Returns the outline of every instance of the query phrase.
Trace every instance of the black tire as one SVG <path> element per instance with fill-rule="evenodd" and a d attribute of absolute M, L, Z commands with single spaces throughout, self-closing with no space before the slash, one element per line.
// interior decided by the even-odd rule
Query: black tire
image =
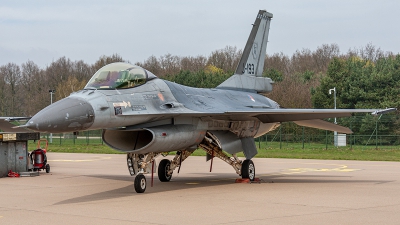
<path fill-rule="evenodd" d="M 250 181 L 254 181 L 255 177 L 255 167 L 253 162 L 251 161 L 253 160 L 244 160 L 242 164 L 241 171 L 243 180 L 244 179 L 250 179 Z"/>
<path fill-rule="evenodd" d="M 50 173 L 50 165 L 48 164 L 47 163 L 45 167 L 46 173 Z"/>
<path fill-rule="evenodd" d="M 134 185 L 135 191 L 138 193 L 144 193 L 146 189 L 146 187 L 147 185 L 145 176 L 142 174 L 138 174 L 135 178 Z"/>
<path fill-rule="evenodd" d="M 167 182 L 171 180 L 172 176 L 172 174 L 170 175 L 167 174 L 167 171 L 170 169 L 171 161 L 167 159 L 162 159 L 159 164 L 158 171 L 158 177 L 161 182 Z"/>

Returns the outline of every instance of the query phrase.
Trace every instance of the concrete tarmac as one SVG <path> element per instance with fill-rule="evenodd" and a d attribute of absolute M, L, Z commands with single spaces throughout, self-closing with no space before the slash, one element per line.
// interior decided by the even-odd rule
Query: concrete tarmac
<path fill-rule="evenodd" d="M 183 164 L 179 175 L 176 169 L 170 182 L 162 183 L 154 175 L 154 186 L 150 188 L 151 174 L 146 175 L 149 186 L 144 194 L 136 194 L 133 185 L 134 177 L 130 176 L 127 169 L 125 155 L 83 154 L 47 153 L 52 172 L 46 174 L 43 170 L 38 177 L 0 178 L 0 224 L 223 224 L 400 224 L 400 162 L 382 162 L 276 159 L 254 159 L 257 176 L 263 181 L 259 184 L 247 184 L 233 183 L 238 176 L 230 166 L 218 159 L 214 159 L 213 172 L 209 172 L 210 162 L 205 162 L 205 157 L 189 157 Z"/>

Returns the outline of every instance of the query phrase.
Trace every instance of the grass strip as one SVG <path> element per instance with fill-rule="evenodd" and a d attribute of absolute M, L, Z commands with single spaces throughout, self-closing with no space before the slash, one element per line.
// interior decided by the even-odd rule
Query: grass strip
<path fill-rule="evenodd" d="M 256 143 L 258 150 L 257 158 L 281 158 L 304 159 L 315 159 L 338 160 L 351 160 L 374 161 L 400 161 L 400 148 L 397 146 L 357 146 L 335 147 L 331 145 L 329 146 L 322 144 L 308 144 L 303 147 L 302 143 L 297 143 L 283 144 L 278 142 L 274 143 Z M 109 154 L 126 154 L 113 149 L 100 142 L 91 144 L 81 143 L 62 143 L 64 144 L 55 143 L 49 144 L 48 151 L 51 152 L 76 153 L 86 153 Z M 199 149 L 192 154 L 195 156 L 205 156 L 206 154 L 203 150 Z M 27 145 L 29 146 L 29 151 L 35 150 L 37 147 L 36 143 L 31 142 Z M 242 153 L 238 153 L 238 157 L 244 157 Z"/>

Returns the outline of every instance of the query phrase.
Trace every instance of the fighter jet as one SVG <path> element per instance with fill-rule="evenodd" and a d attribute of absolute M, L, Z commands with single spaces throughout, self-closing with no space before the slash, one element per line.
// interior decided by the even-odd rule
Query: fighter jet
<path fill-rule="evenodd" d="M 273 80 L 262 76 L 272 14 L 264 10 L 260 10 L 257 15 L 235 74 L 215 88 L 209 89 L 189 87 L 161 79 L 146 69 L 126 63 L 113 63 L 105 66 L 95 73 L 83 89 L 45 108 L 32 117 L 23 127 L 39 132 L 58 133 L 102 129 L 102 137 L 105 143 L 112 148 L 126 153 L 128 169 L 131 175 L 136 175 L 134 185 L 136 192 L 144 193 L 147 187 L 145 173 L 153 173 L 155 158 L 173 152 L 177 152 L 173 160 L 163 159 L 159 162 L 157 171 L 159 180 L 163 182 L 170 181 L 174 171 L 198 148 L 206 151 L 208 159 L 217 157 L 232 166 L 235 172 L 243 178 L 253 181 L 256 177 L 255 166 L 251 159 L 258 153 L 253 139 L 279 127 L 281 122 L 292 121 L 300 125 L 345 133 L 352 132 L 347 128 L 320 120 L 324 118 L 345 117 L 357 112 L 372 113 L 382 113 L 372 109 L 295 109 L 281 108 L 279 104 L 263 95 L 272 91 Z M 246 158 L 242 161 L 236 155 L 242 151 Z"/>

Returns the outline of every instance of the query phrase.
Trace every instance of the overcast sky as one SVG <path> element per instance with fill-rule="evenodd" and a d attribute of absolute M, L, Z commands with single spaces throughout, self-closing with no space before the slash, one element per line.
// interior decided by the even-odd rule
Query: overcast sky
<path fill-rule="evenodd" d="M 223 48 L 228 45 L 243 49 L 259 9 L 265 9 L 273 14 L 267 51 L 268 54 L 282 52 L 289 55 L 303 48 L 314 50 L 323 44 L 338 44 L 343 54 L 351 48 L 361 48 L 369 43 L 385 51 L 400 52 L 400 40 L 399 17 L 400 1 L 396 0 L 379 1 L 361 0 L 337 0 L 333 1 L 313 0 L 222 0 L 190 1 L 186 0 L 106 1 L 101 0 L 91 1 L 84 0 L 42 1 L 26 1 L 2 0 L 0 6 L 0 66 L 11 62 L 20 64 L 31 60 L 43 68 L 64 55 L 73 61 L 83 60 L 87 63 L 93 63 L 102 55 L 111 55 L 116 53 L 133 63 L 142 62 L 152 55 L 158 57 L 168 53 L 181 56 L 209 55 L 212 51 Z"/>

